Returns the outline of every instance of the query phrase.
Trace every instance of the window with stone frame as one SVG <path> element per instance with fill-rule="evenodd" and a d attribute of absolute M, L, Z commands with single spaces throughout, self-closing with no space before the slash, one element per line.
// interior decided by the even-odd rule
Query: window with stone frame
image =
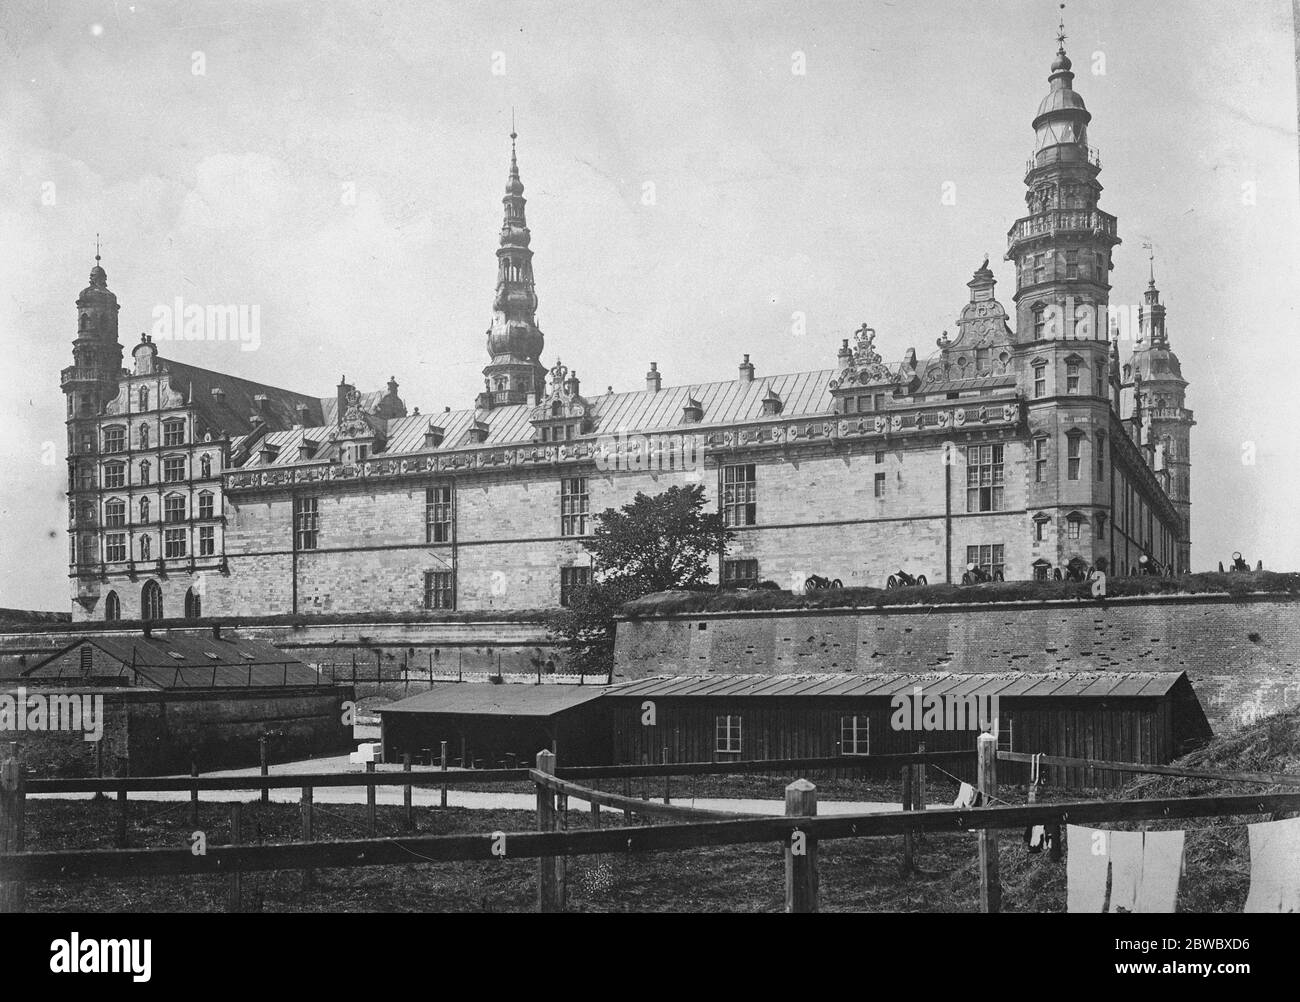
<path fill-rule="evenodd" d="M 424 608 L 429 609 L 442 609 L 449 610 L 455 608 L 455 602 L 454 573 L 449 570 L 439 570 L 437 571 L 426 571 L 424 575 Z"/>
<path fill-rule="evenodd" d="M 1042 513 L 1033 517 L 1033 538 L 1035 542 L 1042 542 L 1046 541 L 1047 535 L 1047 528 L 1051 521 L 1050 516 Z"/>
<path fill-rule="evenodd" d="M 967 546 L 967 564 L 974 564 L 990 574 L 1005 574 L 1004 544 L 981 544 Z"/>
<path fill-rule="evenodd" d="M 579 536 L 587 534 L 589 511 L 588 481 L 586 477 L 566 477 L 561 479 L 560 514 L 561 536 Z"/>
<path fill-rule="evenodd" d="M 884 498 L 886 491 L 886 473 L 876 473 L 874 477 L 874 498 L 879 499 Z"/>
<path fill-rule="evenodd" d="M 1048 455 L 1049 441 L 1047 437 L 1038 437 L 1033 440 L 1034 472 L 1036 483 L 1043 483 L 1048 481 Z"/>
<path fill-rule="evenodd" d="M 174 494 L 164 497 L 163 521 L 169 523 L 181 522 L 185 520 L 186 514 L 186 499 L 181 495 Z"/>
<path fill-rule="evenodd" d="M 743 558 L 723 560 L 723 585 L 730 588 L 753 588 L 757 586 L 759 578 L 758 560 L 754 559 Z"/>
<path fill-rule="evenodd" d="M 1004 445 L 994 445 L 975 445 L 966 447 L 967 477 L 967 511 L 971 513 L 1004 510 Z"/>
<path fill-rule="evenodd" d="M 1067 434 L 1067 480 L 1076 481 L 1080 480 L 1082 459 L 1081 448 L 1083 436 L 1082 432 Z"/>
<path fill-rule="evenodd" d="M 426 543 L 450 543 L 452 537 L 453 488 L 451 483 L 442 483 L 426 488 L 425 507 Z"/>
<path fill-rule="evenodd" d="M 185 478 L 185 457 L 165 457 L 163 461 L 163 481 L 168 483 L 183 482 Z"/>
<path fill-rule="evenodd" d="M 106 561 L 111 562 L 124 562 L 127 558 L 126 533 L 107 533 L 105 539 L 105 545 Z"/>
<path fill-rule="evenodd" d="M 184 444 L 185 438 L 185 419 L 177 418 L 163 421 L 163 447 L 169 447 L 178 446 Z"/>
<path fill-rule="evenodd" d="M 104 523 L 106 527 L 120 527 L 126 525 L 126 503 L 123 499 L 114 498 L 109 500 L 105 503 L 104 514 Z"/>
<path fill-rule="evenodd" d="M 1096 437 L 1096 450 L 1095 455 L 1096 477 L 1097 481 L 1101 482 L 1105 480 L 1106 474 L 1106 438 L 1105 433 L 1099 432 Z"/>
<path fill-rule="evenodd" d="M 1067 361 L 1066 366 L 1066 390 L 1067 394 L 1078 394 L 1080 389 L 1080 375 L 1081 367 L 1079 361 Z"/>
<path fill-rule="evenodd" d="M 211 556 L 215 554 L 215 526 L 201 526 L 198 531 L 199 547 L 199 556 Z"/>
<path fill-rule="evenodd" d="M 1040 398 L 1046 396 L 1046 365 L 1040 364 L 1033 367 L 1034 384 L 1033 391 L 1034 398 Z M 1037 322 L 1038 315 L 1036 312 L 1035 317 Z"/>
<path fill-rule="evenodd" d="M 108 453 L 119 453 L 126 450 L 126 429 L 121 426 L 106 427 L 103 431 L 103 452 Z"/>
<path fill-rule="evenodd" d="M 164 559 L 184 558 L 187 554 L 187 530 L 183 528 L 164 530 Z"/>
<path fill-rule="evenodd" d="M 1083 516 L 1078 513 L 1071 513 L 1067 519 L 1067 538 L 1072 541 L 1078 541 L 1081 537 L 1081 529 L 1084 522 Z"/>
<path fill-rule="evenodd" d="M 294 526 L 296 547 L 300 550 L 314 550 L 318 548 L 319 517 L 318 512 L 318 499 L 313 496 L 297 496 L 294 500 Z"/>
<path fill-rule="evenodd" d="M 747 526 L 756 524 L 756 468 L 754 464 L 724 465 L 720 470 L 720 497 L 724 526 Z"/>
<path fill-rule="evenodd" d="M 560 606 L 566 608 L 570 606 L 578 589 L 587 588 L 591 583 L 591 566 L 586 566 L 560 567 Z"/>
<path fill-rule="evenodd" d="M 201 519 L 212 519 L 214 516 L 214 496 L 212 492 L 208 491 L 201 491 L 198 496 L 198 517 Z"/>
<path fill-rule="evenodd" d="M 125 487 L 125 464 L 119 462 L 106 464 L 104 468 L 104 487 L 110 489 Z"/>

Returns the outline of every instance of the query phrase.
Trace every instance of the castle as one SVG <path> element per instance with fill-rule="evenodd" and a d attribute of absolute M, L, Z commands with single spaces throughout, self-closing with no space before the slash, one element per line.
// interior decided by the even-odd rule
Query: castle
<path fill-rule="evenodd" d="M 293 613 L 526 610 L 559 606 L 594 573 L 583 540 L 596 513 L 679 483 L 702 483 L 736 537 L 715 570 L 719 581 L 736 587 L 771 580 L 791 588 L 813 573 L 878 587 L 898 569 L 939 581 L 958 580 L 969 562 L 1011 578 L 1045 577 L 1076 559 L 1127 574 L 1144 554 L 1174 572 L 1190 569 L 1190 410 L 1153 275 L 1145 294 L 1131 357 L 1121 362 L 1110 307 L 1112 252 L 1120 242 L 1116 218 L 1099 208 L 1101 159 L 1088 143 L 1089 116 L 1061 39 L 1033 125 L 1035 145 L 1025 176 L 1027 214 L 1009 229 L 1006 259 L 1015 265 L 1014 316 L 999 302 L 987 260 L 974 272 L 955 326 L 924 359 L 910 348 L 900 364 L 885 364 L 866 325 L 842 342 L 830 368 L 764 377 L 746 354 L 732 380 L 669 386 L 653 361 L 643 390 L 584 394 L 577 372 L 544 363 L 528 225 L 513 133 L 484 386 L 470 408 L 409 413 L 394 378 L 385 391 L 363 393 L 343 379 L 329 398 L 291 392 L 164 358 L 146 334 L 131 350 L 131 369 L 123 369 L 117 302 L 98 259 L 79 298 L 72 364 L 61 373 L 67 404 L 70 564 L 74 618 L 96 620 Z"/>

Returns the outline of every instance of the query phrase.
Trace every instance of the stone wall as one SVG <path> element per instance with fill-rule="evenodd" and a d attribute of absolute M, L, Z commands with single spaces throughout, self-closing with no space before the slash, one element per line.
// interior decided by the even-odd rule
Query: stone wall
<path fill-rule="evenodd" d="M 1185 670 L 1216 732 L 1300 702 L 1300 598 L 1271 595 L 1237 599 L 1209 596 L 1118 598 L 1103 602 L 1036 602 L 940 607 L 909 607 L 709 613 L 620 621 L 617 635 L 616 680 L 665 673 L 798 673 L 839 672 Z"/>

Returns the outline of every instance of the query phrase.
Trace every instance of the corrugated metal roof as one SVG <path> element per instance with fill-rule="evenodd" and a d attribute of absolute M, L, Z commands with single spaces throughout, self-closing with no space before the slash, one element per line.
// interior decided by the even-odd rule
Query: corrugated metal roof
<path fill-rule="evenodd" d="M 377 713 L 407 713 L 547 717 L 600 697 L 605 689 L 601 686 L 542 684 L 448 683 L 434 686 L 422 693 L 376 709 Z"/>
<path fill-rule="evenodd" d="M 1059 698 L 1068 696 L 1086 698 L 1149 697 L 1167 694 L 1185 673 L 1179 672 L 1105 672 L 1011 673 L 960 673 L 763 675 L 745 674 L 694 676 L 661 676 L 618 684 L 605 690 L 611 696 L 672 698 L 709 697 L 736 697 L 887 696 L 911 694 L 918 686 L 927 695 L 996 695 L 1000 698 Z"/>

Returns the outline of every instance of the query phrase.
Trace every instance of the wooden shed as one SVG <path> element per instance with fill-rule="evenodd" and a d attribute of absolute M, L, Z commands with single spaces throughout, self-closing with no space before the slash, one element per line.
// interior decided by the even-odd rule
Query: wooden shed
<path fill-rule="evenodd" d="M 996 730 L 1000 749 L 1111 761 L 1166 763 L 1209 739 L 1211 727 L 1184 672 L 1100 672 L 1029 674 L 871 674 L 662 676 L 609 687 L 603 699 L 610 709 L 615 763 L 720 761 L 898 753 L 917 750 L 923 741 L 927 751 L 973 750 L 980 729 Z M 1074 786 L 1117 786 L 1127 779 L 1119 774 L 1074 769 L 1049 772 L 1047 781 Z M 999 775 L 1003 782 L 1024 782 L 1027 767 L 1000 762 Z M 948 770 L 963 779 L 973 778 L 973 764 Z"/>
<path fill-rule="evenodd" d="M 450 764 L 490 768 L 531 764 L 538 750 L 552 749 L 563 766 L 608 764 L 611 760 L 610 727 L 604 705 L 600 703 L 604 687 L 556 683 L 527 684 L 459 683 L 434 684 L 428 691 L 378 708 L 385 761 L 396 761 L 408 752 L 416 762 L 438 757 L 441 741 L 447 741 Z"/>

